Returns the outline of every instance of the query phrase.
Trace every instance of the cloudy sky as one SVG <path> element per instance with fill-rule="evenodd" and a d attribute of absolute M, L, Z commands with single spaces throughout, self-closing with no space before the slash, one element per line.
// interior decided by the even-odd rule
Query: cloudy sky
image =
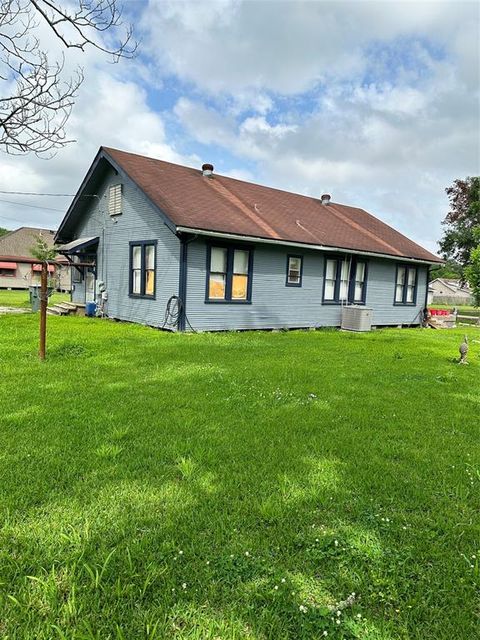
<path fill-rule="evenodd" d="M 217 172 L 315 196 L 327 191 L 335 201 L 363 207 L 430 249 L 435 250 L 448 204 L 443 190 L 455 179 L 480 173 L 479 98 L 479 2 L 372 2 L 368 1 L 294 2 L 225 0 L 220 2 L 125 1 L 125 13 L 134 24 L 140 51 L 137 58 L 112 65 L 95 49 L 83 54 L 67 51 L 67 65 L 82 64 L 86 76 L 66 132 L 75 141 L 51 159 L 0 155 L 0 191 L 74 193 L 101 144 L 198 167 L 204 162 L 212 162 Z M 57 227 L 70 200 L 66 197 L 17 196 L 0 193 L 0 225 L 9 228 L 24 225 Z"/>

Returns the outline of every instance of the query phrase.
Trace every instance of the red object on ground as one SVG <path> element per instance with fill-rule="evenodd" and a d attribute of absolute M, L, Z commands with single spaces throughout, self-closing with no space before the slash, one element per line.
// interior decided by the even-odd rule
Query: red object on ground
<path fill-rule="evenodd" d="M 451 314 L 452 313 L 448 310 L 440 309 L 430 309 L 430 314 L 433 316 L 447 316 Z"/>

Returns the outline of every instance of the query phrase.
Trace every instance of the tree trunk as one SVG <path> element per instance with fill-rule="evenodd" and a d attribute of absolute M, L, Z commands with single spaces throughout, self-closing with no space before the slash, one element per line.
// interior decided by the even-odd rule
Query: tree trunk
<path fill-rule="evenodd" d="M 45 360 L 46 352 L 46 323 L 48 295 L 47 284 L 48 277 L 47 264 L 46 262 L 42 262 L 41 280 L 40 303 L 40 339 L 39 354 L 40 360 Z"/>

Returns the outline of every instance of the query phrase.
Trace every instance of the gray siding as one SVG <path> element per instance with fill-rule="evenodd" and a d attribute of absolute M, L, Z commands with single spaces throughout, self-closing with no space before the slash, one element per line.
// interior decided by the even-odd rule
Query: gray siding
<path fill-rule="evenodd" d="M 100 238 L 97 256 L 97 279 L 105 281 L 108 294 L 107 312 L 110 317 L 155 326 L 162 326 L 167 302 L 170 296 L 178 294 L 180 244 L 178 238 L 167 228 L 158 212 L 134 184 L 127 180 L 123 181 L 112 168 L 101 187 L 97 191 L 99 198 L 92 198 L 92 204 L 77 226 L 75 234 L 76 238 L 96 236 Z M 157 240 L 156 267 L 156 299 L 142 299 L 129 297 L 129 241 Z M 108 186 L 123 182 L 122 206 L 123 214 L 112 219 L 108 214 Z M 85 283 L 76 283 L 72 296 L 73 301 L 85 302 Z"/>
<path fill-rule="evenodd" d="M 105 281 L 108 293 L 107 314 L 113 318 L 162 327 L 168 298 L 179 293 L 180 241 L 166 226 L 160 214 L 129 179 L 123 181 L 112 168 L 97 191 L 99 198 L 92 198 L 90 207 L 77 224 L 75 237 L 100 236 L 97 257 L 97 279 Z M 341 325 L 341 306 L 322 304 L 325 252 L 259 244 L 254 247 L 252 297 L 252 304 L 205 303 L 206 277 L 206 240 L 199 238 L 188 244 L 188 260 L 186 305 L 188 320 L 194 328 L 201 331 L 216 330 L 323 327 Z M 370 258 L 368 262 L 367 305 L 373 309 L 374 325 L 418 324 L 424 303 L 427 273 L 426 267 L 420 265 L 416 306 L 395 306 L 393 302 L 396 270 L 396 261 Z M 157 240 L 156 300 L 129 297 L 129 241 Z M 304 255 L 302 287 L 285 287 L 287 254 Z M 108 186 L 123 182 L 123 214 L 112 219 L 107 212 Z M 85 302 L 85 282 L 74 284 L 73 301 Z"/>
<path fill-rule="evenodd" d="M 297 328 L 331 326 L 340 326 L 342 308 L 338 305 L 322 305 L 325 254 L 319 251 L 299 251 L 291 248 L 256 244 L 254 250 L 252 295 L 252 304 L 205 303 L 206 279 L 206 243 L 202 238 L 191 243 L 188 248 L 187 307 L 188 320 L 196 330 L 250 329 L 271 328 Z M 418 324 L 421 310 L 424 306 L 427 268 L 419 265 L 419 274 L 416 307 L 393 305 L 396 270 L 396 261 L 373 259 L 368 259 L 368 276 L 366 306 L 373 308 L 374 325 Z M 304 255 L 302 287 L 285 287 L 287 254 Z"/>

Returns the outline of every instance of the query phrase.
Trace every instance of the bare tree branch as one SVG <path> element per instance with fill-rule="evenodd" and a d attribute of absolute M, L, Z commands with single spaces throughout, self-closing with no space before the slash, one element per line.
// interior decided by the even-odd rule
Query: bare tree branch
<path fill-rule="evenodd" d="M 123 57 L 133 57 L 138 44 L 132 40 L 132 27 L 123 25 L 121 12 L 116 0 L 77 0 L 74 8 L 67 8 L 53 0 L 0 0 L 0 87 L 1 91 L 0 104 L 0 150 L 13 154 L 35 153 L 39 155 L 51 154 L 72 141 L 66 137 L 65 128 L 83 78 L 83 71 L 79 68 L 69 77 L 64 78 L 64 56 L 59 60 L 51 60 L 35 33 L 41 22 L 45 22 L 65 48 L 84 50 L 89 47 L 96 48 L 116 62 Z M 121 39 L 110 47 L 110 39 L 120 30 L 123 35 Z"/>

